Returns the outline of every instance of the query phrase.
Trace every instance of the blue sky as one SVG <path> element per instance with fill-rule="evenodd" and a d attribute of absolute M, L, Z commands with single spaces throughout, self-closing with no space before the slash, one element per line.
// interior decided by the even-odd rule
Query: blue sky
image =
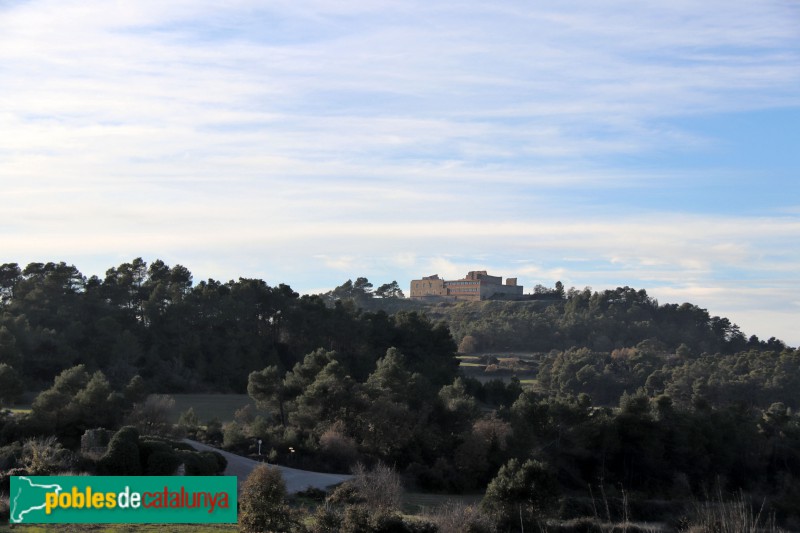
<path fill-rule="evenodd" d="M 568 1 L 553 2 L 395 1 L 156 1 L 38 0 L 0 2 L 0 179 L 5 217 L 0 229 L 0 262 L 68 261 L 91 275 L 138 256 L 186 265 L 198 279 L 257 277 L 307 292 L 325 290 L 362 274 L 376 283 L 397 280 L 404 288 L 412 278 L 435 273 L 456 278 L 475 268 L 518 278 L 528 289 L 539 283 L 603 289 L 624 285 L 645 289 L 663 303 L 691 301 L 739 324 L 745 333 L 800 343 L 796 325 L 800 304 L 800 7 L 797 1 L 700 2 Z"/>

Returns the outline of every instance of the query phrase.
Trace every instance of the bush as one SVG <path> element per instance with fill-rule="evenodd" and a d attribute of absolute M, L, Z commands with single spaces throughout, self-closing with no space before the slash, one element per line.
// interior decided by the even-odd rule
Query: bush
<path fill-rule="evenodd" d="M 146 475 L 157 476 L 170 476 L 175 474 L 181 463 L 179 456 L 173 451 L 164 452 L 160 451 L 157 451 L 150 455 L 144 471 Z"/>
<path fill-rule="evenodd" d="M 467 506 L 461 503 L 456 502 L 452 502 L 439 508 L 432 518 L 433 522 L 437 525 L 440 533 L 492 533 L 496 531 L 496 526 L 493 519 L 478 507 L 473 505 Z"/>
<path fill-rule="evenodd" d="M 170 413 L 175 403 L 174 398 L 168 395 L 151 394 L 142 402 L 135 404 L 132 411 L 128 416 L 128 423 L 138 429 L 142 434 L 149 435 L 168 435 L 172 429 L 172 425 L 170 422 Z"/>
<path fill-rule="evenodd" d="M 74 462 L 74 455 L 68 450 L 63 448 L 54 436 L 42 438 L 34 438 L 26 440 L 22 447 L 22 452 L 20 460 L 21 465 L 32 475 L 50 475 L 62 470 L 68 469 Z"/>
<path fill-rule="evenodd" d="M 192 406 L 190 408 L 181 414 L 177 423 L 177 427 L 180 432 L 190 438 L 196 439 L 200 428 L 200 423 Z"/>
<path fill-rule="evenodd" d="M 0 447 L 0 471 L 6 470 L 17 466 L 22 455 L 22 445 L 17 441 L 6 446 Z"/>
<path fill-rule="evenodd" d="M 215 417 L 208 421 L 206 425 L 205 432 L 205 437 L 204 441 L 213 445 L 216 446 L 222 443 L 223 438 L 222 429 L 222 425 L 220 421 Z"/>
<path fill-rule="evenodd" d="M 350 482 L 345 482 L 345 483 L 338 485 L 331 493 L 326 500 L 329 503 L 343 505 L 352 505 L 365 503 L 367 501 L 356 486 Z"/>
<path fill-rule="evenodd" d="M 140 460 L 143 470 L 146 475 L 162 475 L 166 476 L 173 475 L 181 463 L 181 458 L 178 452 L 171 447 L 166 441 L 146 440 L 139 443 L 140 456 Z"/>
<path fill-rule="evenodd" d="M 225 459 L 217 452 L 210 452 L 206 451 L 200 452 L 193 452 L 181 451 L 179 456 L 185 467 L 185 474 L 191 476 L 208 476 L 221 474 L 224 470 L 227 463 Z"/>
<path fill-rule="evenodd" d="M 523 465 L 516 459 L 512 459 L 501 468 L 497 475 L 489 484 L 481 506 L 486 512 L 497 515 L 501 527 L 511 527 L 522 522 L 532 526 L 539 520 L 549 515 L 557 504 L 559 491 L 557 481 L 542 462 L 528 459 Z"/>
<path fill-rule="evenodd" d="M 341 514 L 328 505 L 318 507 L 313 517 L 313 522 L 309 533 L 339 533 L 341 530 L 342 518 Z"/>
<path fill-rule="evenodd" d="M 249 442 L 249 440 L 245 434 L 243 428 L 239 423 L 234 421 L 225 425 L 223 429 L 223 447 L 227 450 L 237 450 L 246 449 Z"/>
<path fill-rule="evenodd" d="M 295 531 L 296 522 L 292 519 L 292 512 L 286 502 L 286 486 L 279 469 L 263 464 L 258 466 L 252 471 L 243 484 L 240 497 L 239 525 L 242 531 L 249 533 L 274 532 L 284 532 Z"/>
<path fill-rule="evenodd" d="M 367 470 L 362 464 L 357 464 L 354 470 L 354 477 L 349 481 L 366 501 L 367 505 L 373 508 L 388 509 L 396 509 L 400 507 L 403 491 L 402 485 L 399 475 L 389 467 L 380 463 L 371 470 Z"/>
<path fill-rule="evenodd" d="M 754 506 L 741 492 L 738 497 L 731 501 L 724 501 L 720 492 L 716 501 L 709 501 L 695 504 L 695 511 L 688 528 L 689 533 L 697 533 L 711 531 L 719 533 L 746 533 L 758 531 L 771 532 L 777 532 L 774 515 L 765 512 L 764 505 Z"/>
<path fill-rule="evenodd" d="M 356 460 L 357 456 L 357 446 L 355 441 L 351 438 L 345 435 L 341 428 L 335 425 L 323 433 L 320 438 L 320 448 L 326 458 L 330 468 L 334 470 L 342 470 L 346 471 Z"/>
<path fill-rule="evenodd" d="M 310 500 L 319 502 L 323 502 L 326 497 L 326 493 L 324 490 L 314 487 L 309 487 L 306 489 L 295 493 L 295 498 L 302 498 Z"/>
<path fill-rule="evenodd" d="M 437 532 L 437 526 L 433 523 L 421 520 L 407 519 L 395 512 L 383 509 L 377 509 L 359 505 L 346 507 L 338 532 L 343 533 L 433 533 Z"/>
<path fill-rule="evenodd" d="M 217 465 L 217 474 L 222 475 L 226 469 L 228 464 L 227 460 L 221 453 L 214 451 L 215 452 L 210 452 L 214 457 L 216 461 Z"/>
<path fill-rule="evenodd" d="M 133 427 L 127 426 L 120 429 L 112 438 L 109 444 L 108 450 L 104 456 L 99 460 L 99 467 L 104 474 L 111 475 L 142 475 L 142 469 L 139 450 L 139 432 Z"/>

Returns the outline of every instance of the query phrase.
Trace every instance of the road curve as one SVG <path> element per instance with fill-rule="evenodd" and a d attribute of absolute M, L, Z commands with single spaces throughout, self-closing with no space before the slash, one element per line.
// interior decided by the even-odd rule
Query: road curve
<path fill-rule="evenodd" d="M 281 472 L 289 495 L 311 487 L 324 490 L 333 485 L 339 484 L 353 476 L 306 471 L 277 465 L 270 465 L 278 468 Z M 257 466 L 263 463 L 218 449 L 189 439 L 184 439 L 183 442 L 187 443 L 199 451 L 213 451 L 218 452 L 224 456 L 228 462 L 224 475 L 236 475 L 240 487 L 251 471 Z"/>

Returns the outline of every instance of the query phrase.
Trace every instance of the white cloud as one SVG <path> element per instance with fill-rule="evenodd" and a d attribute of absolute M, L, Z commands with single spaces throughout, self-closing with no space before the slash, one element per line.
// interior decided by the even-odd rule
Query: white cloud
<path fill-rule="evenodd" d="M 85 260 L 103 270 L 121 258 L 160 256 L 220 278 L 257 275 L 306 287 L 333 286 L 362 272 L 402 281 L 436 272 L 453 278 L 483 267 L 510 277 L 518 274 L 526 286 L 559 280 L 580 286 L 624 284 L 701 291 L 732 278 L 749 287 L 754 279 L 776 279 L 776 289 L 797 298 L 798 236 L 797 208 L 762 218 L 656 212 L 626 203 L 625 193 L 666 183 L 691 184 L 725 169 L 652 169 L 618 164 L 608 158 L 671 151 L 697 154 L 714 147 L 717 140 L 667 123 L 669 119 L 718 112 L 742 112 L 800 104 L 798 6 L 778 1 L 649 3 L 569 1 L 546 6 L 502 2 L 274 2 L 234 1 L 118 2 L 33 0 L 0 6 L 0 184 L 5 202 L 0 245 L 5 260 Z M 694 295 L 727 306 L 720 292 Z M 598 204 L 622 205 L 618 216 Z"/>

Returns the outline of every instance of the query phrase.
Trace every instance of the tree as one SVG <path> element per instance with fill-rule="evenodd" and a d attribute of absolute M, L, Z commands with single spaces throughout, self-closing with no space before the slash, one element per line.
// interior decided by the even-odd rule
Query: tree
<path fill-rule="evenodd" d="M 0 326 L 0 363 L 5 363 L 11 366 L 19 368 L 23 361 L 17 346 L 17 342 L 15 337 L 6 326 Z"/>
<path fill-rule="evenodd" d="M 358 277 L 353 284 L 353 296 L 356 298 L 366 298 L 371 297 L 372 287 L 373 289 L 373 284 L 369 282 L 366 277 Z"/>
<path fill-rule="evenodd" d="M 121 410 L 124 400 L 121 394 L 114 393 L 107 379 L 101 371 L 97 371 L 91 377 L 84 388 L 77 393 L 71 402 L 80 423 L 87 427 L 117 427 L 122 417 Z"/>
<path fill-rule="evenodd" d="M 60 373 L 55 379 L 52 387 L 39 394 L 34 400 L 32 406 L 32 416 L 43 424 L 50 426 L 57 432 L 66 427 L 75 425 L 77 414 L 72 403 L 73 398 L 85 387 L 90 379 L 84 365 L 78 365 Z"/>
<path fill-rule="evenodd" d="M 0 406 L 6 404 L 12 404 L 23 393 L 23 386 L 19 375 L 13 367 L 5 363 L 0 363 Z"/>
<path fill-rule="evenodd" d="M 292 512 L 286 501 L 286 486 L 279 469 L 262 463 L 252 471 L 243 484 L 240 499 L 239 525 L 242 531 L 249 533 L 284 532 L 293 531 L 297 524 L 292 518 Z"/>
<path fill-rule="evenodd" d="M 143 402 L 135 404 L 133 409 L 128 418 L 128 422 L 139 430 L 143 435 L 163 435 L 168 434 L 171 429 L 170 417 L 170 413 L 175 404 L 174 397 L 167 395 L 155 394 L 151 394 Z"/>
<path fill-rule="evenodd" d="M 474 353 L 478 351 L 478 341 L 474 336 L 470 335 L 465 335 L 462 339 L 458 346 L 458 352 L 464 354 Z"/>
<path fill-rule="evenodd" d="M 507 528 L 519 523 L 524 529 L 524 525 L 533 525 L 537 519 L 546 518 L 558 500 L 559 488 L 555 477 L 541 461 L 528 460 L 521 464 L 518 459 L 510 459 L 499 471 L 496 477 L 490 482 L 481 505 L 486 510 L 496 514 Z"/>
<path fill-rule="evenodd" d="M 345 424 L 352 423 L 352 419 L 359 410 L 358 404 L 364 400 L 354 381 L 346 372 L 343 366 L 337 361 L 332 361 L 321 370 L 314 381 L 296 400 L 296 409 L 292 414 L 291 419 L 292 423 L 304 429 L 320 430 L 319 435 L 331 423 L 336 420 L 342 420 Z"/>
<path fill-rule="evenodd" d="M 557 281 L 555 284 L 555 288 L 554 293 L 559 299 L 563 299 L 565 296 L 565 290 L 563 285 L 561 281 Z"/>
<path fill-rule="evenodd" d="M 251 372 L 248 378 L 247 393 L 257 404 L 261 409 L 278 409 L 281 423 L 286 428 L 287 419 L 285 405 L 286 397 L 286 391 L 277 366 L 269 366 L 260 371 L 255 371 Z"/>
<path fill-rule="evenodd" d="M 3 304 L 12 299 L 15 285 L 18 283 L 21 278 L 22 273 L 17 263 L 7 263 L 0 265 L 0 304 Z"/>
<path fill-rule="evenodd" d="M 397 281 L 393 281 L 390 283 L 386 283 L 381 285 L 375 290 L 374 295 L 380 298 L 404 298 L 405 296 L 402 290 L 401 290 Z"/>

